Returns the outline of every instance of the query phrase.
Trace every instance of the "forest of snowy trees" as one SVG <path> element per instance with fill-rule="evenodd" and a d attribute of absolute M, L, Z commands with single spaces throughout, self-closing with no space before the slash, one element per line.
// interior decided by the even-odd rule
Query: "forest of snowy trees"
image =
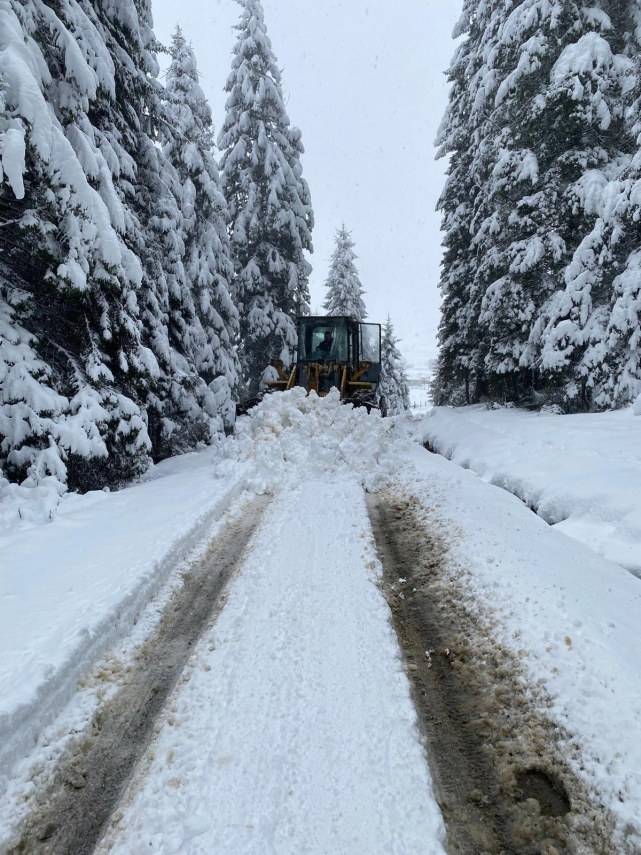
<path fill-rule="evenodd" d="M 490 399 L 535 406 L 548 401 L 568 411 L 614 407 L 626 404 L 641 392 L 641 4 L 636 0 L 597 0 L 588 4 L 566 0 L 466 0 L 455 36 L 464 36 L 452 62 L 450 104 L 439 135 L 440 154 L 450 158 L 448 181 L 441 200 L 446 252 L 441 285 L 444 301 L 440 332 L 440 356 L 434 389 L 436 402 L 457 404 Z"/>
<path fill-rule="evenodd" d="M 236 402 L 245 390 L 255 389 L 270 357 L 290 357 L 295 341 L 294 315 L 307 310 L 313 212 L 300 161 L 301 135 L 286 115 L 279 71 L 265 27 L 261 0 L 243 0 L 227 93 L 227 116 L 220 135 L 221 173 L 215 155 L 211 111 L 200 86 L 195 55 L 178 29 L 168 50 L 157 43 L 152 30 L 150 0 L 68 0 L 58 4 L 35 0 L 0 0 L 0 478 L 32 486 L 48 482 L 83 490 L 121 484 L 147 469 L 149 462 L 189 450 L 234 427 Z M 164 86 L 159 80 L 158 52 L 169 50 L 172 59 Z"/>
<path fill-rule="evenodd" d="M 226 89 L 226 115 L 216 142 L 211 110 L 200 85 L 195 53 L 178 27 L 170 46 L 159 45 L 152 30 L 151 0 L 0 0 L 0 488 L 8 484 L 84 490 L 121 485 L 147 470 L 149 463 L 191 450 L 233 430 L 237 403 L 255 397 L 273 357 L 291 364 L 296 344 L 295 316 L 309 312 L 313 209 L 302 167 L 303 137 L 287 116 L 281 74 L 266 28 L 261 0 L 239 0 L 240 16 Z M 439 155 L 448 158 L 448 178 L 439 203 L 445 236 L 439 358 L 433 389 L 435 404 L 461 404 L 492 400 L 537 407 L 550 402 L 570 411 L 623 407 L 641 392 L 641 0 L 597 0 L 588 6 L 571 0 L 465 0 L 455 36 L 461 39 L 449 72 L 450 103 L 438 137 Z M 352 234 L 344 225 L 337 231 L 323 308 L 330 314 L 367 318 Z M 408 409 L 407 380 L 390 320 L 385 328 L 382 393 L 392 413 Z M 161 83 L 158 54 L 168 55 L 167 77 Z"/>

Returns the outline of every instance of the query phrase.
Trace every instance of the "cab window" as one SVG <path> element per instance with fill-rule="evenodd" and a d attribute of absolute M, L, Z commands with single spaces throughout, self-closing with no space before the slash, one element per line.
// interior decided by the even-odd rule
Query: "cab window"
<path fill-rule="evenodd" d="M 360 350 L 360 357 L 362 361 L 376 363 L 381 363 L 381 329 L 380 325 L 374 324 L 360 324 L 361 345 Z"/>
<path fill-rule="evenodd" d="M 301 360 L 306 361 L 320 360 L 324 361 L 347 362 L 349 350 L 348 345 L 348 331 L 346 323 L 330 324 L 319 319 L 302 323 L 299 329 L 300 340 L 299 345 Z"/>

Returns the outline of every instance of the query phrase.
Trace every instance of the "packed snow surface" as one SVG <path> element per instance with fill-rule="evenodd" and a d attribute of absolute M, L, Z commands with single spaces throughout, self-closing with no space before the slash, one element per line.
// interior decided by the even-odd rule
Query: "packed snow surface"
<path fill-rule="evenodd" d="M 483 405 L 457 409 L 435 408 L 428 413 L 416 433 L 416 438 L 461 466 L 472 470 L 484 480 L 514 493 L 551 525 L 586 544 L 600 554 L 641 576 L 641 420 L 635 417 L 632 408 L 600 414 L 556 415 L 552 413 L 532 413 L 512 408 L 489 410 Z"/>
<path fill-rule="evenodd" d="M 153 760 L 134 785 L 135 792 L 115 833 L 98 852 L 114 855 L 280 853 L 319 855 L 426 855 L 442 853 L 443 823 L 432 794 L 429 774 L 416 725 L 416 717 L 386 601 L 376 585 L 379 572 L 362 489 L 352 480 L 306 481 L 298 490 L 282 492 L 270 510 L 219 620 L 200 645 L 192 661 L 189 679 L 176 693 L 153 749 Z"/>

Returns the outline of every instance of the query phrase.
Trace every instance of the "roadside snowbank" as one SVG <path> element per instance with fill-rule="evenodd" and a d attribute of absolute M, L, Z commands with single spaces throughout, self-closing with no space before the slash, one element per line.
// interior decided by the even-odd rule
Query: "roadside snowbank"
<path fill-rule="evenodd" d="M 14 531 L 20 527 L 27 528 L 34 524 L 44 524 L 51 521 L 59 506 L 67 494 L 66 486 L 52 476 L 48 476 L 36 485 L 10 483 L 3 475 L 0 469 L 0 536 L 9 531 Z"/>
<path fill-rule="evenodd" d="M 602 414 L 560 415 L 530 413 L 515 409 L 487 410 L 483 405 L 458 409 L 433 408 L 421 423 L 415 434 L 415 438 L 464 468 L 472 470 L 485 481 L 497 485 L 519 497 L 548 523 L 637 575 L 641 575 L 641 423 L 630 409 Z"/>
<path fill-rule="evenodd" d="M 151 471 L 147 481 L 116 493 L 93 492 L 83 496 L 69 495 L 59 508 L 57 517 L 48 525 L 23 524 L 19 530 L 0 536 L 0 787 L 13 762 L 25 752 L 70 699 L 79 678 L 106 648 L 128 632 L 138 612 L 162 585 L 173 566 L 195 545 L 213 519 L 221 515 L 243 488 L 240 480 L 215 478 L 212 451 L 168 460 Z"/>

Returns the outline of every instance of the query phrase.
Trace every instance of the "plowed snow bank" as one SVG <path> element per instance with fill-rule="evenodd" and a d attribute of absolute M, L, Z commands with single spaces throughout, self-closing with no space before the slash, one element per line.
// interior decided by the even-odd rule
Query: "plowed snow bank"
<path fill-rule="evenodd" d="M 515 409 L 487 410 L 483 405 L 458 409 L 433 408 L 415 432 L 415 438 L 464 468 L 471 469 L 485 481 L 501 487 L 518 496 L 547 522 L 636 574 L 641 574 L 641 419 L 635 417 L 632 409 L 600 414 L 561 415 L 531 413 Z"/>
<path fill-rule="evenodd" d="M 48 526 L 34 526 L 0 537 L 0 795 L 4 789 L 3 780 L 15 759 L 23 755 L 72 696 L 77 680 L 110 645 L 128 632 L 138 612 L 159 588 L 173 568 L 202 537 L 211 521 L 221 515 L 243 488 L 239 479 L 223 481 L 214 477 L 211 452 L 182 457 L 155 468 L 152 480 L 112 494 L 100 492 L 68 497 L 59 514 Z"/>

